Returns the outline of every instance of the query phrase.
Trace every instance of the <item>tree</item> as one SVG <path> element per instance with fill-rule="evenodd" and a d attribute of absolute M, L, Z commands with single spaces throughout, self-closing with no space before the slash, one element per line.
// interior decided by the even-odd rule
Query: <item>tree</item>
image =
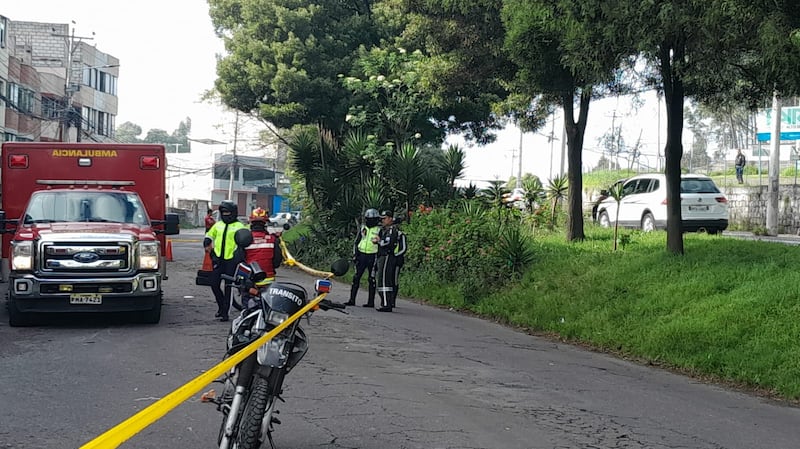
<path fill-rule="evenodd" d="M 600 20 L 609 12 L 607 2 L 600 0 L 505 0 L 502 13 L 507 32 L 504 45 L 511 58 L 519 66 L 514 87 L 531 95 L 541 95 L 564 110 L 568 152 L 568 206 L 567 241 L 584 240 L 582 176 L 582 152 L 589 105 L 592 98 L 614 91 L 622 86 L 618 72 L 630 53 L 625 51 L 624 42 L 610 25 Z M 577 117 L 575 109 L 576 103 L 578 108 Z"/>
<path fill-rule="evenodd" d="M 298 124 L 315 124 L 331 130 L 340 130 L 350 104 L 350 96 L 336 75 L 349 74 L 362 46 L 370 48 L 379 44 L 390 32 L 378 22 L 383 17 L 374 10 L 377 2 L 368 0 L 319 0 L 304 2 L 289 0 L 209 0 L 209 12 L 218 35 L 223 38 L 228 54 L 218 61 L 215 87 L 226 105 L 244 112 L 257 111 L 262 119 L 280 128 L 289 128 Z"/>
<path fill-rule="evenodd" d="M 441 144 L 445 137 L 446 127 L 440 127 L 430 117 L 438 117 L 443 114 L 432 101 L 430 94 L 423 89 L 422 73 L 427 60 L 419 50 L 408 52 L 402 48 L 390 49 L 374 48 L 369 51 L 363 50 L 357 62 L 358 76 L 343 77 L 343 85 L 354 95 L 346 119 L 348 125 L 364 129 L 378 137 L 379 142 L 391 142 L 398 147 L 411 140 L 421 143 L 430 143 Z"/>
<path fill-rule="evenodd" d="M 470 0 L 452 1 L 430 0 L 404 0 L 404 15 L 409 20 L 398 43 L 405 48 L 421 49 L 429 58 L 425 66 L 425 79 L 434 104 L 441 108 L 443 114 L 435 118 L 440 127 L 445 126 L 452 132 L 462 133 L 466 140 L 474 140 L 481 144 L 491 142 L 494 138 L 493 131 L 504 125 L 503 117 L 494 114 L 493 107 L 509 95 L 508 83 L 513 77 L 515 68 L 503 48 L 505 31 L 500 14 L 503 2 L 495 0 Z"/>
<path fill-rule="evenodd" d="M 175 152 L 186 153 L 190 152 L 190 147 L 188 137 L 191 131 L 191 118 L 186 117 L 186 120 L 180 122 L 178 128 L 171 134 L 164 130 L 160 129 L 149 129 L 144 138 L 138 138 L 142 133 L 142 127 L 131 122 L 125 122 L 117 127 L 115 131 L 115 136 L 118 141 L 125 143 L 152 143 L 165 145 L 167 152 Z"/>
<path fill-rule="evenodd" d="M 665 175 L 667 182 L 667 251 L 678 254 L 684 254 L 681 222 L 680 187 L 681 161 L 684 151 L 682 141 L 685 97 L 693 97 L 703 101 L 735 97 L 755 99 L 768 97 L 776 87 L 790 88 L 799 86 L 796 62 L 799 49 L 792 49 L 788 23 L 797 23 L 797 2 L 726 0 L 692 1 L 662 0 L 643 2 L 632 0 L 617 2 L 606 17 L 618 34 L 626 37 L 632 47 L 628 53 L 642 55 L 650 64 L 650 70 L 645 72 L 645 81 L 663 91 L 666 105 L 667 127 Z"/>
<path fill-rule="evenodd" d="M 142 127 L 131 122 L 125 122 L 119 125 L 115 131 L 115 138 L 119 141 L 125 143 L 136 143 L 141 141 L 139 137 L 142 133 Z"/>

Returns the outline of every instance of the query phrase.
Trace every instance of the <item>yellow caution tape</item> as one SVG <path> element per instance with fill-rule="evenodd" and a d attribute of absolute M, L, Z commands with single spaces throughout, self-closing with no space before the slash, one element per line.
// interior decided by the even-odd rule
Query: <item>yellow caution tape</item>
<path fill-rule="evenodd" d="M 295 266 L 299 268 L 303 271 L 313 276 L 328 278 L 334 277 L 334 273 L 326 271 L 316 270 L 312 268 L 306 266 L 299 262 L 290 254 L 285 242 L 281 238 L 280 243 L 281 248 L 284 258 L 284 263 L 289 266 Z"/>
<path fill-rule="evenodd" d="M 123 443 L 185 401 L 249 356 L 288 326 L 309 311 L 315 308 L 319 302 L 326 297 L 328 293 L 321 293 L 300 310 L 268 333 L 259 338 L 233 355 L 162 398 L 84 445 L 79 449 L 105 449 L 116 448 Z"/>

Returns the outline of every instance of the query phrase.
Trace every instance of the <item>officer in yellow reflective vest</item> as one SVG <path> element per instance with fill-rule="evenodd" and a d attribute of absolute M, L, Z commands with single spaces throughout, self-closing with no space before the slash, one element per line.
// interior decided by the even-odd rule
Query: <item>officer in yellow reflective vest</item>
<path fill-rule="evenodd" d="M 218 307 L 216 316 L 222 321 L 228 321 L 228 317 L 231 288 L 228 282 L 226 282 L 224 293 L 221 287 L 222 274 L 234 276 L 237 264 L 243 260 L 243 251 L 238 251 L 234 236 L 237 230 L 248 227 L 238 220 L 238 206 L 232 201 L 226 200 L 221 202 L 219 206 L 220 220 L 213 225 L 206 234 L 203 243 L 205 249 L 210 255 L 214 269 L 210 277 L 211 285 Z"/>
<path fill-rule="evenodd" d="M 369 288 L 367 302 L 362 306 L 367 307 L 374 307 L 374 303 L 376 291 L 376 286 L 375 273 L 373 269 L 378 248 L 377 244 L 373 242 L 377 237 L 380 230 L 379 222 L 381 217 L 376 209 L 368 209 L 364 215 L 364 222 L 355 240 L 353 250 L 353 259 L 355 266 L 355 272 L 352 283 L 350 297 L 346 305 L 356 305 L 355 300 L 359 289 L 362 276 L 365 271 L 367 271 Z"/>

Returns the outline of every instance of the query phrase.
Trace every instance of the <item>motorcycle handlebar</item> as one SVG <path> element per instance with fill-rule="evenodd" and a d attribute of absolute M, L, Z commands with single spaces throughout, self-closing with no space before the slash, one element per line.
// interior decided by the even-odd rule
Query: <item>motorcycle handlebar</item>
<path fill-rule="evenodd" d="M 319 308 L 325 311 L 330 310 L 335 310 L 344 313 L 344 309 L 346 309 L 346 305 L 341 303 L 336 303 L 326 299 L 319 302 Z"/>

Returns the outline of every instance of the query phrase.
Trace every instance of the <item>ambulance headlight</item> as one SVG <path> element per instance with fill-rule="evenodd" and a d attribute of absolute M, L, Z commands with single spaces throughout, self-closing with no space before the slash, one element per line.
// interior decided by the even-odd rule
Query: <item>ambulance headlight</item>
<path fill-rule="evenodd" d="M 11 261 L 11 270 L 32 270 L 33 266 L 33 241 L 23 241 L 21 242 L 12 242 Z"/>
<path fill-rule="evenodd" d="M 160 246 L 158 242 L 141 242 L 139 246 L 139 268 L 146 270 L 152 269 L 153 270 L 158 269 L 160 258 Z"/>

